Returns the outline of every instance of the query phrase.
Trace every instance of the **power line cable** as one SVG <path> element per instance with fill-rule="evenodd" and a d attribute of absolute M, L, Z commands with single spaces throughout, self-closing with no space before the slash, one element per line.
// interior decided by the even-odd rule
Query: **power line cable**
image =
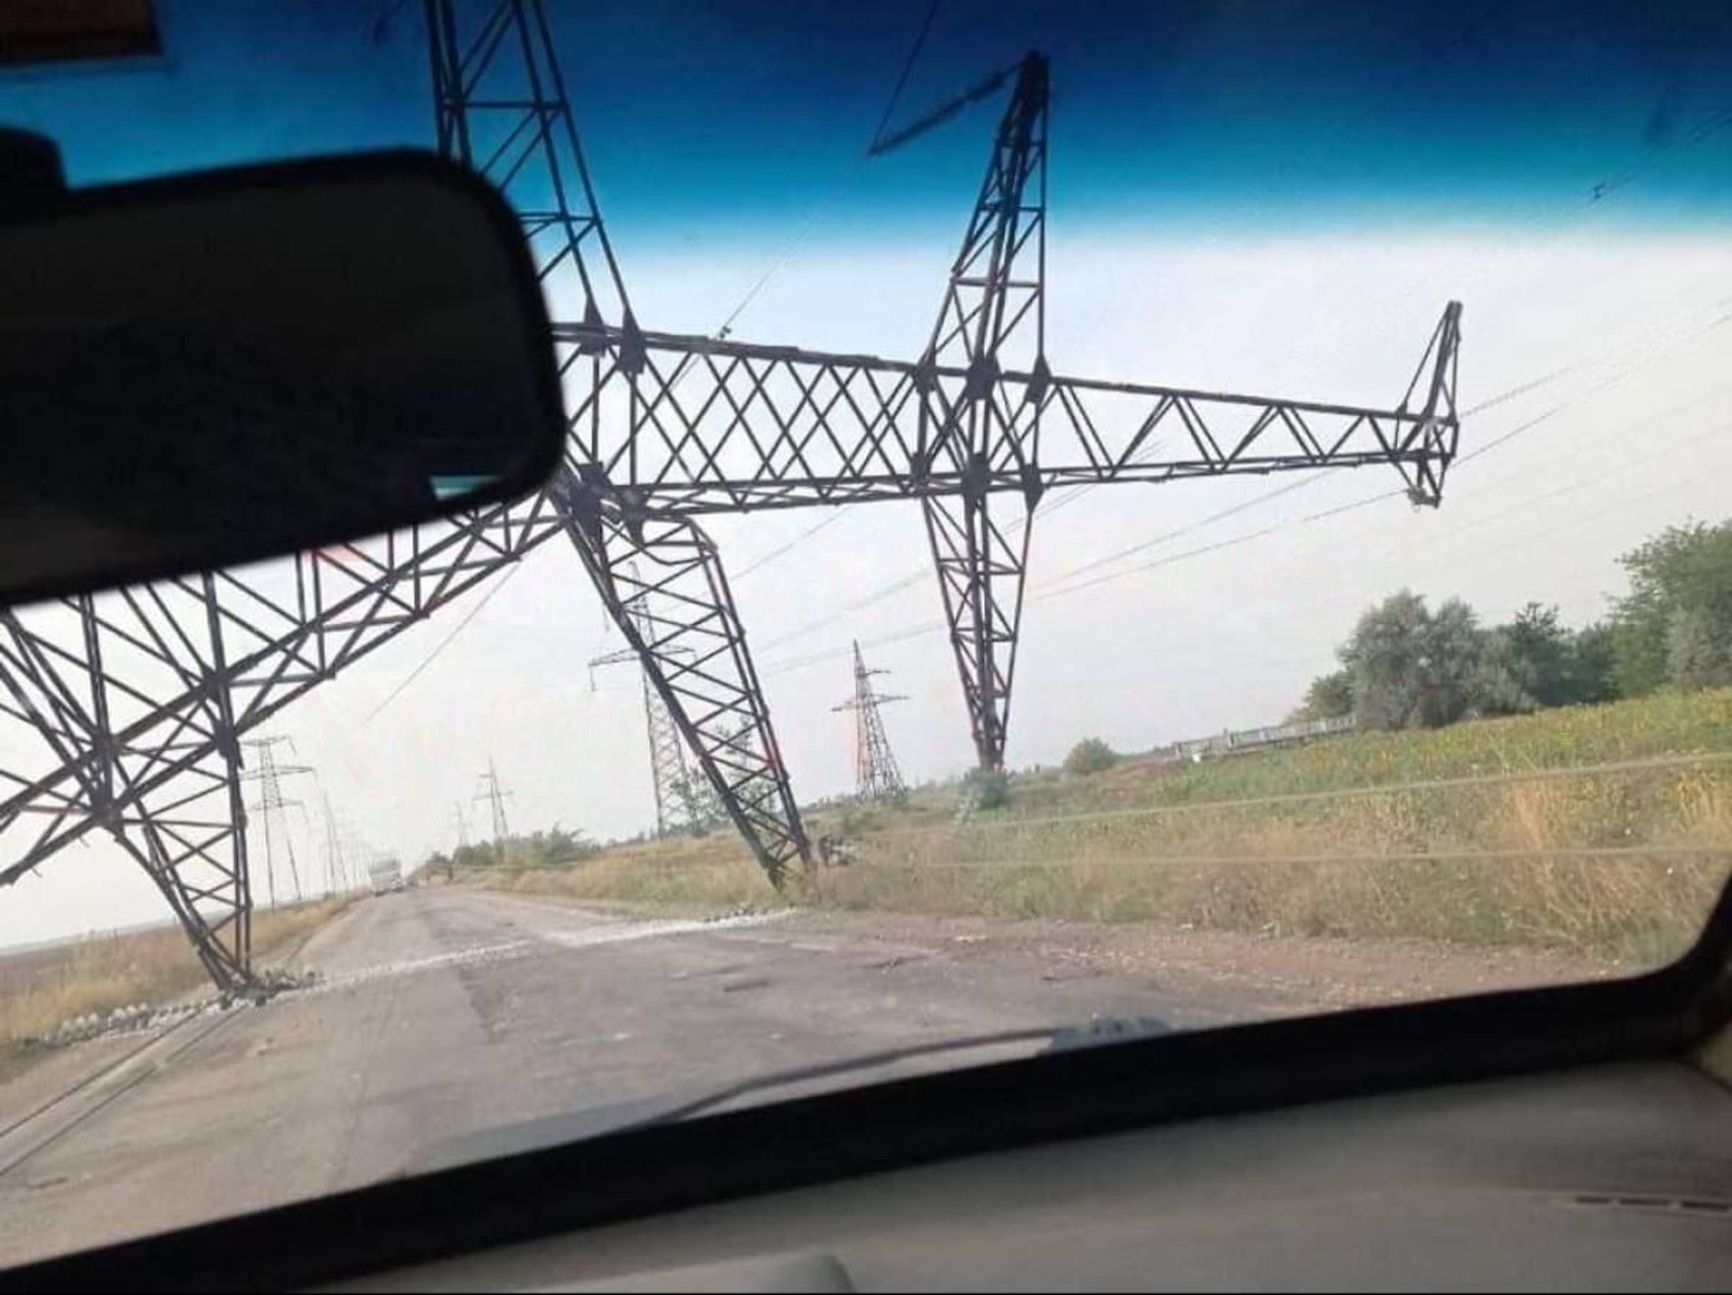
<path fill-rule="evenodd" d="M 879 146 L 933 24 L 942 0 L 931 0 L 920 29 L 906 57 L 900 73 L 868 147 L 868 156 Z"/>
<path fill-rule="evenodd" d="M 514 566 L 499 579 L 456 625 L 396 687 L 363 718 L 360 727 L 364 728 L 388 707 L 434 662 L 522 568 L 521 563 Z"/>
<path fill-rule="evenodd" d="M 1254 531 L 1213 542 L 1071 584 L 1032 591 L 1026 597 L 1031 601 L 1043 601 L 1069 595 L 1134 575 L 1239 546 L 1292 527 L 1314 523 L 1405 495 L 1404 490 L 1394 489 L 1333 506 L 1287 521 L 1274 523 Z M 1629 465 L 1622 462 L 1587 479 L 1521 501 L 1500 513 L 1451 530 L 1444 534 L 1459 534 L 1538 501 L 1576 489 L 1624 470 Z M 767 663 L 761 674 L 780 675 L 839 659 L 849 653 L 849 648 L 827 649 L 784 661 Z M 862 641 L 863 646 L 880 646 L 947 630 L 948 623 L 940 619 L 912 625 L 877 638 Z M 1627 503 L 1639 502 L 1670 486 L 1663 487 L 1628 498 Z M 1716 426 L 1686 440 L 1686 444 L 1721 432 Z M 1530 539 L 1553 533 L 1549 530 L 1535 533 Z M 1536 425 L 1531 419 L 1524 427 Z"/>

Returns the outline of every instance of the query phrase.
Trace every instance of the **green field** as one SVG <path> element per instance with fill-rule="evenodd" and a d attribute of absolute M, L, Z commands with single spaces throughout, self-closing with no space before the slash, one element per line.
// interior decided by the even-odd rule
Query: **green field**
<path fill-rule="evenodd" d="M 833 807 L 809 813 L 809 828 L 850 841 L 855 860 L 792 890 L 800 904 L 1109 922 L 1146 922 L 1289 935 L 1414 938 L 1558 948 L 1623 964 L 1649 964 L 1677 955 L 1693 938 L 1732 864 L 1732 691 L 1724 690 L 1556 710 L 1435 730 L 1340 737 L 1301 747 L 1182 765 L 1130 761 L 1088 778 L 1045 772 L 1014 778 L 1011 804 L 955 827 L 956 786 L 924 790 L 903 806 Z M 496 874 L 485 883 L 516 890 L 664 905 L 766 904 L 776 900 L 731 833 L 617 849 L 568 868 Z"/>

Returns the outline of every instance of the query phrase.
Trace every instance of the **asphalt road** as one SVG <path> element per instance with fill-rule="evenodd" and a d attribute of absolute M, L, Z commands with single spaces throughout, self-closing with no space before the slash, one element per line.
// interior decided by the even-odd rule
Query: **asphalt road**
<path fill-rule="evenodd" d="M 706 922 L 630 918 L 461 888 L 431 888 L 363 900 L 315 935 L 296 958 L 321 974 L 317 986 L 185 1026 L 174 1037 L 101 1041 L 68 1049 L 0 1090 L 0 1126 L 10 1125 L 65 1087 L 143 1046 L 148 1050 L 44 1115 L 0 1135 L 0 1253 L 8 1263 L 336 1190 L 561 1134 L 583 1134 L 674 1095 L 688 1096 L 755 1075 L 910 1044 L 1011 1029 L 1087 1022 L 1092 1016 L 1151 1017 L 1186 1027 L 1268 1011 L 1232 981 L 1179 988 L 1135 974 L 1071 974 L 1036 950 L 904 926 L 889 935 L 796 913 Z M 964 1064 L 1010 1055 L 1002 1048 L 899 1067 Z"/>

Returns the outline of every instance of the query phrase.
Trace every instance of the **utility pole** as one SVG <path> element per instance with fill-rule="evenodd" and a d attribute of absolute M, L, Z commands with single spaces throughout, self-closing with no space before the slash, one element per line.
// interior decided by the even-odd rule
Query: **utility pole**
<path fill-rule="evenodd" d="M 856 797 L 861 800 L 902 799 L 906 790 L 886 735 L 879 709 L 882 704 L 906 699 L 901 695 L 883 694 L 875 691 L 871 683 L 871 676 L 889 673 L 882 669 L 867 669 L 857 639 L 853 644 L 854 674 L 854 693 L 849 699 L 833 707 L 833 711 L 854 711 L 856 724 Z"/>
<path fill-rule="evenodd" d="M 508 834 L 505 801 L 515 794 L 501 788 L 494 761 L 490 756 L 488 769 L 479 776 L 482 786 L 474 798 L 475 802 L 486 801 L 489 805 L 497 861 L 503 865 L 505 858 L 505 844 Z"/>
<path fill-rule="evenodd" d="M 249 808 L 260 812 L 263 826 L 269 907 L 277 907 L 278 900 L 275 882 L 276 837 L 278 829 L 282 830 L 282 850 L 287 863 L 296 904 L 305 900 L 292 843 L 283 819 L 289 807 L 305 809 L 301 802 L 284 798 L 281 781 L 284 777 L 314 773 L 310 766 L 277 764 L 275 747 L 285 745 L 294 752 L 292 739 L 279 735 L 244 740 L 243 745 L 256 753 L 256 766 L 241 775 L 242 779 L 260 782 L 260 799 Z"/>
<path fill-rule="evenodd" d="M 329 882 L 328 893 L 344 894 L 352 885 L 334 813 L 328 792 L 321 792 L 325 824 L 326 839 L 325 845 Z"/>
<path fill-rule="evenodd" d="M 453 809 L 455 824 L 457 831 L 457 846 L 450 856 L 446 872 L 448 881 L 454 880 L 456 858 L 457 852 L 468 849 L 469 843 L 467 820 L 462 802 L 454 802 Z"/>

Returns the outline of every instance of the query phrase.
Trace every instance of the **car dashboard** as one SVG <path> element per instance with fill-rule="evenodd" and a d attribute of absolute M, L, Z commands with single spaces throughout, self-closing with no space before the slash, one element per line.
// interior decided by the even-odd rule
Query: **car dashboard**
<path fill-rule="evenodd" d="M 1616 1064 L 1191 1121 L 928 1164 L 552 1237 L 353 1281 L 330 1289 L 704 1290 L 1091 1289 L 1724 1289 L 1732 1269 L 1732 1093 L 1705 1068 L 1680 1060 Z"/>

